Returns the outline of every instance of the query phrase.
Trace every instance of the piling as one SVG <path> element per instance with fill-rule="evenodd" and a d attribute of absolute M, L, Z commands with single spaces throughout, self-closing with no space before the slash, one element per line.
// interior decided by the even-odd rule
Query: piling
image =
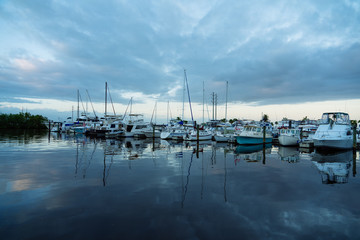
<path fill-rule="evenodd" d="M 356 125 L 354 125 L 352 126 L 353 138 L 353 149 L 356 149 L 357 148 L 356 135 Z"/>
<path fill-rule="evenodd" d="M 199 142 L 199 125 L 196 126 L 197 130 L 197 142 Z"/>
<path fill-rule="evenodd" d="M 155 125 L 153 125 L 153 140 L 155 137 Z"/>
<path fill-rule="evenodd" d="M 265 145 L 266 141 L 266 126 L 263 126 L 263 142 Z M 265 146 L 264 145 L 264 147 L 265 147 Z"/>

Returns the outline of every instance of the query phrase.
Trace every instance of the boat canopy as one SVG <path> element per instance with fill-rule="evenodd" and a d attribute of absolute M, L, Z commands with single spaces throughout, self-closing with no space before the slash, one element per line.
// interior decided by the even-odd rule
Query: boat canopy
<path fill-rule="evenodd" d="M 328 124 L 333 122 L 337 124 L 342 124 L 346 125 L 350 124 L 350 121 L 349 116 L 347 113 L 339 112 L 330 112 L 328 113 L 323 113 L 321 120 L 320 119 L 320 124 Z"/>

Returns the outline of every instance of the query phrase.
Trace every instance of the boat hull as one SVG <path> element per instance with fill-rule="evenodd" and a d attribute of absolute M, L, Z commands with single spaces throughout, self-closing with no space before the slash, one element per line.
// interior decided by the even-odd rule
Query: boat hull
<path fill-rule="evenodd" d="M 264 143 L 264 139 L 262 138 L 253 137 L 245 136 L 236 136 L 236 140 L 237 144 L 244 145 L 253 145 L 262 144 Z M 272 138 L 265 138 L 265 143 L 272 143 Z"/>
<path fill-rule="evenodd" d="M 279 143 L 280 145 L 285 146 L 297 146 L 299 144 L 300 140 L 298 137 L 294 136 L 281 135 L 278 137 Z"/>
<path fill-rule="evenodd" d="M 346 139 L 313 139 L 315 148 L 325 148 L 342 149 L 351 149 L 353 146 L 353 140 L 350 138 Z"/>

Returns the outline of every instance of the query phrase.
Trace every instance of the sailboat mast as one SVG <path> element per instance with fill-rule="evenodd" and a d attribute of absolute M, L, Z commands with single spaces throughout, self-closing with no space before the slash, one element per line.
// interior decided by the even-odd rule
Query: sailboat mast
<path fill-rule="evenodd" d="M 226 81 L 226 99 L 225 114 L 225 120 L 227 120 L 227 109 L 228 95 L 228 81 Z"/>
<path fill-rule="evenodd" d="M 79 94 L 79 90 L 77 90 L 77 98 L 78 102 L 77 109 L 77 122 L 79 119 L 79 101 L 80 95 Z"/>
<path fill-rule="evenodd" d="M 93 106 L 92 101 L 89 94 L 88 90 L 86 89 L 87 94 L 91 104 L 95 118 L 97 118 L 97 116 L 95 110 Z"/>
<path fill-rule="evenodd" d="M 167 109 L 167 124 L 169 124 L 169 102 L 168 100 Z"/>
<path fill-rule="evenodd" d="M 185 95 L 186 81 L 185 74 L 184 76 L 183 91 L 183 95 L 182 110 L 182 120 L 184 120 L 184 109 Z M 185 68 L 184 71 L 185 73 Z"/>
<path fill-rule="evenodd" d="M 107 114 L 107 82 L 105 82 L 105 118 Z"/>
<path fill-rule="evenodd" d="M 189 90 L 187 78 L 186 74 L 186 70 L 184 68 L 184 74 L 186 82 L 188 96 L 190 109 L 191 114 L 192 122 L 194 122 L 193 117 L 193 115 L 192 111 L 191 102 Z"/>
<path fill-rule="evenodd" d="M 204 80 L 203 83 L 203 102 L 202 117 L 202 121 L 204 124 L 204 105 L 205 99 L 204 101 L 205 96 L 204 98 L 205 94 L 204 85 Z"/>

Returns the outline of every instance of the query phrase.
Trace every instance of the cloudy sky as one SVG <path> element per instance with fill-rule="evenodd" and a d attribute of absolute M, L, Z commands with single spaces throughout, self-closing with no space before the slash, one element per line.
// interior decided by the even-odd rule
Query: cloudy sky
<path fill-rule="evenodd" d="M 77 90 L 79 89 L 84 108 L 91 110 L 86 91 L 87 89 L 96 111 L 100 115 L 104 113 L 105 84 L 107 81 L 117 113 L 124 113 L 129 100 L 133 97 L 133 112 L 143 113 L 150 119 L 156 100 L 159 118 L 166 119 L 168 102 L 173 117 L 181 116 L 182 108 L 184 73 L 185 68 L 195 117 L 200 120 L 203 115 L 202 104 L 205 99 L 205 120 L 212 117 L 211 92 L 217 93 L 218 99 L 217 117 L 224 118 L 226 97 L 228 101 L 227 117 L 259 119 L 262 113 L 267 113 L 272 121 L 286 117 L 297 119 L 305 117 L 319 118 L 324 111 L 348 111 L 352 119 L 360 119 L 360 2 L 355 0 L 282 1 L 278 0 L 261 1 L 219 0 L 190 1 L 136 0 L 131 1 L 119 0 L 98 1 L 92 0 L 65 1 L 55 0 L 0 0 L 0 113 L 16 113 L 24 109 L 35 114 L 42 114 L 53 119 L 71 114 L 72 107 L 77 108 Z M 226 95 L 226 82 L 229 87 Z"/>

